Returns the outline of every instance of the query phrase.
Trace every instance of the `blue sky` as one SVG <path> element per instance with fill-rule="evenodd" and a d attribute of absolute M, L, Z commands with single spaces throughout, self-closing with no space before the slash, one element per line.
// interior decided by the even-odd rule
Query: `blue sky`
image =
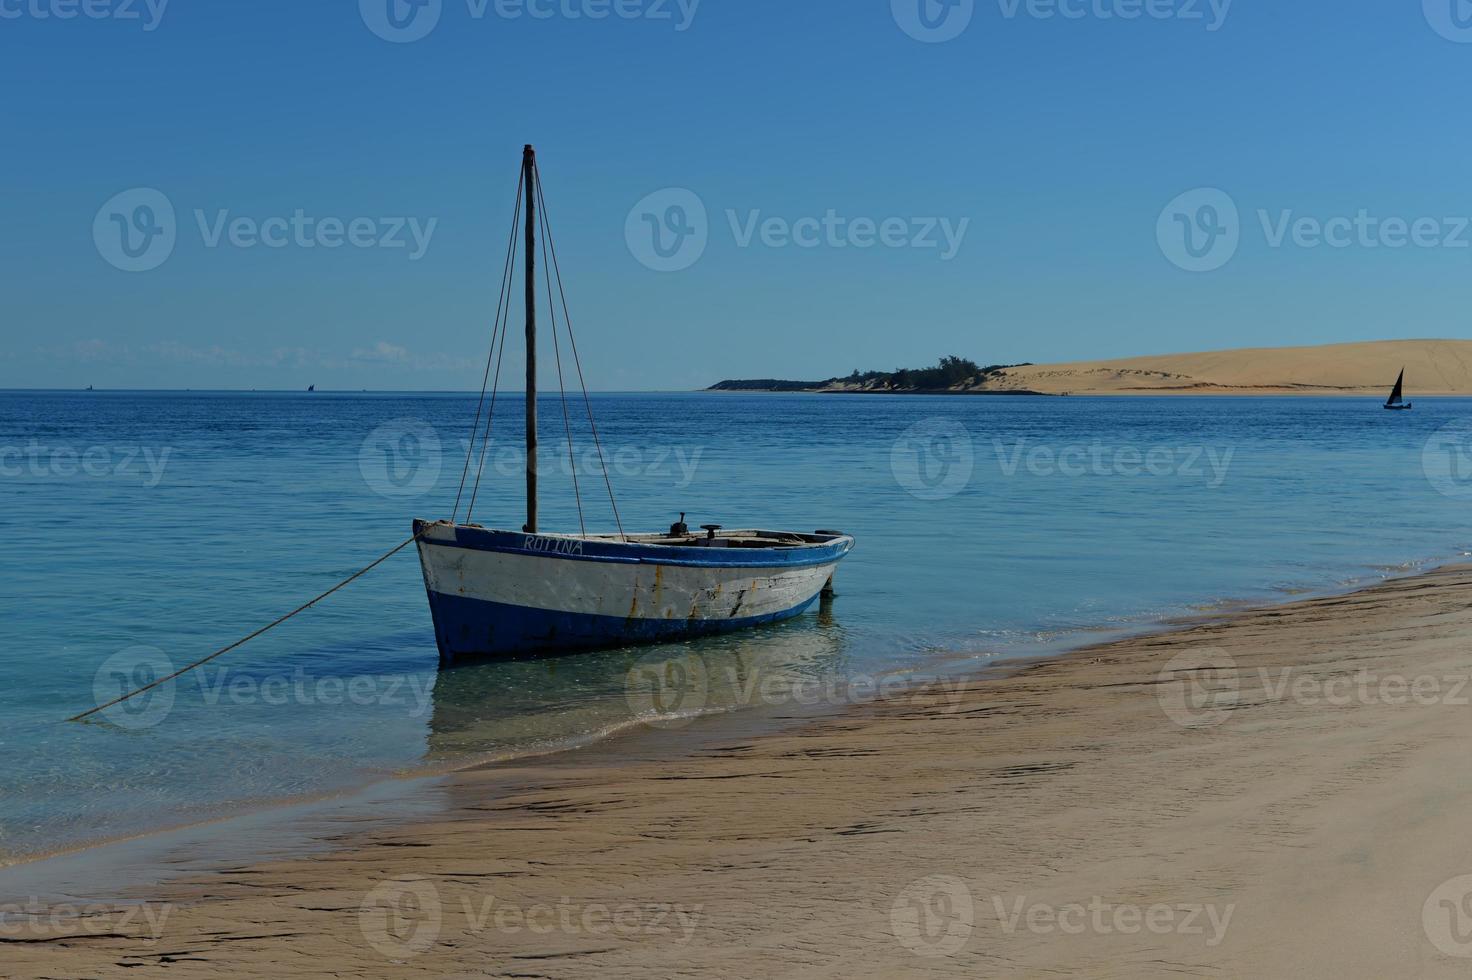
<path fill-rule="evenodd" d="M 1472 33 L 1446 0 L 1394 3 L 1255 0 L 960 0 L 953 10 L 937 0 L 439 0 L 420 10 L 401 0 L 221 3 L 122 0 L 0 0 L 4 308 L 0 387 L 169 387 L 459 389 L 478 387 L 523 142 L 536 142 L 589 383 L 597 389 L 686 389 L 729 377 L 810 377 L 926 363 L 953 351 L 984 362 L 1046 361 L 1213 348 L 1431 336 L 1464 337 L 1472 295 L 1472 188 L 1464 105 L 1472 64 Z M 140 236 L 140 188 L 156 191 L 174 212 L 171 239 L 134 237 L 147 271 L 125 271 L 120 233 Z M 697 229 L 664 272 L 649 244 L 687 203 L 681 228 Z M 1170 234 L 1206 235 L 1230 220 L 1232 235 L 1195 239 L 1210 268 L 1195 272 Z M 945 40 L 920 40 L 920 5 Z M 1223 197 L 1237 214 L 1201 211 Z"/>

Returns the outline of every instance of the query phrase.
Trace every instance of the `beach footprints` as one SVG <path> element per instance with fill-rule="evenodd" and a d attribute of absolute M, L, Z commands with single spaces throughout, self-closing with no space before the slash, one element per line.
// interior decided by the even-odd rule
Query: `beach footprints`
<path fill-rule="evenodd" d="M 434 427 L 418 419 L 401 418 L 384 423 L 373 429 L 360 445 L 359 470 L 366 484 L 374 492 L 387 498 L 400 499 L 420 496 L 433 488 L 440 474 L 442 459 L 441 443 Z"/>
<path fill-rule="evenodd" d="M 645 196 L 627 214 L 625 229 L 625 241 L 631 255 L 645 267 L 658 272 L 677 272 L 691 267 L 703 256 L 709 241 L 710 227 L 707 209 L 702 199 L 693 191 L 683 188 L 666 188 Z"/>
<path fill-rule="evenodd" d="M 1164 257 L 1179 268 L 1189 272 L 1210 272 L 1221 268 L 1234 257 L 1240 244 L 1241 232 L 1240 214 L 1234 200 L 1224 191 L 1213 188 L 1198 188 L 1178 195 L 1158 215 L 1156 230 L 1157 244 Z"/>
<path fill-rule="evenodd" d="M 1456 421 L 1443 426 L 1430 436 L 1422 446 L 1422 470 L 1429 484 L 1440 494 L 1455 499 L 1472 499 L 1472 422 Z"/>
<path fill-rule="evenodd" d="M 890 922 L 893 935 L 904 948 L 921 957 L 947 957 L 960 952 L 971 938 L 976 926 L 975 900 L 965 881 L 953 875 L 935 874 L 913 881 L 894 897 L 890 911 Z"/>
<path fill-rule="evenodd" d="M 891 449 L 891 470 L 896 482 L 907 492 L 920 500 L 935 501 L 954 497 L 967 487 L 973 474 L 975 463 L 974 447 L 969 432 L 963 424 L 951 419 L 931 417 L 910 426 L 893 442 Z"/>
<path fill-rule="evenodd" d="M 924 43 L 943 43 L 957 38 L 967 30 L 975 14 L 975 0 L 891 0 L 891 11 L 896 23 L 909 37 Z"/>
<path fill-rule="evenodd" d="M 1207 728 L 1222 724 L 1238 701 L 1240 690 L 1240 679 L 1235 661 L 1226 651 L 1215 648 L 1205 647 L 1185 651 L 1170 659 L 1156 676 L 1156 695 L 1162 709 L 1171 720 L 1184 728 Z"/>
<path fill-rule="evenodd" d="M 146 646 L 133 646 L 112 655 L 101 664 L 95 673 L 93 685 L 94 706 L 106 705 L 136 690 L 155 684 L 173 674 L 176 669 L 169 657 L 160 649 Z M 121 703 L 111 705 L 100 712 L 100 716 L 121 728 L 139 730 L 151 728 L 163 722 L 173 709 L 175 698 L 175 681 L 169 680 Z"/>
<path fill-rule="evenodd" d="M 158 268 L 171 256 L 177 240 L 177 222 L 174 208 L 168 197 L 156 189 L 139 187 L 120 192 L 103 204 L 94 217 L 93 230 L 94 245 L 102 258 L 115 268 L 127 272 L 145 272 Z"/>
<path fill-rule="evenodd" d="M 705 710 L 710 692 L 710 674 L 705 660 L 697 654 L 687 653 L 674 657 L 656 653 L 643 656 L 627 673 L 625 679 L 625 697 L 634 717 L 647 725 L 665 729 L 682 727 Z"/>
<path fill-rule="evenodd" d="M 1463 874 L 1445 881 L 1428 895 L 1422 907 L 1422 923 L 1425 934 L 1438 951 L 1448 956 L 1459 958 L 1472 958 L 1472 874 Z"/>
<path fill-rule="evenodd" d="M 358 923 L 363 937 L 373 949 L 390 960 L 401 961 L 428 951 L 438 939 L 444 923 L 444 911 L 439 892 L 432 881 L 421 875 L 404 875 L 383 882 L 368 892 L 359 908 Z"/>

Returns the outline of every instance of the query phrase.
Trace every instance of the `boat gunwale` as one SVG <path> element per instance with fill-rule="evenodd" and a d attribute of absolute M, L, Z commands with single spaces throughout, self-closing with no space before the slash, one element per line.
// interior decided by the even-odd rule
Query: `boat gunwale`
<path fill-rule="evenodd" d="M 796 568 L 836 563 L 853 548 L 854 537 L 844 534 L 807 534 L 753 529 L 726 531 L 722 536 L 788 534 L 814 540 L 770 548 L 684 546 L 626 541 L 615 535 L 589 535 L 546 533 L 533 534 L 457 524 L 416 520 L 414 526 L 421 545 L 565 560 L 686 567 L 737 568 Z M 565 550 L 544 545 L 528 547 L 528 543 L 566 542 L 579 547 Z M 430 535 L 434 529 L 454 532 L 454 539 Z"/>

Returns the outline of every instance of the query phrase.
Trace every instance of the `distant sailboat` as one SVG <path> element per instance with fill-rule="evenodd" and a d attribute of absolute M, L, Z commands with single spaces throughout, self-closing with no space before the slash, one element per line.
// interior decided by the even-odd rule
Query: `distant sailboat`
<path fill-rule="evenodd" d="M 308 389 L 306 390 L 310 393 L 315 391 L 315 385 L 309 385 Z"/>
<path fill-rule="evenodd" d="M 1403 402 L 1404 367 L 1401 371 L 1393 390 L 1384 406 L 1385 410 L 1412 410 L 1413 404 L 1409 402 Z"/>

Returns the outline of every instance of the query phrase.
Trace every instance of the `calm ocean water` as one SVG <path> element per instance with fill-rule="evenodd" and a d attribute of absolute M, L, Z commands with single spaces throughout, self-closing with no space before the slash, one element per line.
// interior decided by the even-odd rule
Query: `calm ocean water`
<path fill-rule="evenodd" d="M 657 530 L 687 511 L 690 524 L 848 530 L 860 543 L 839 571 L 837 603 L 786 625 L 685 645 L 463 668 L 440 677 L 418 563 L 408 550 L 319 606 L 220 661 L 90 725 L 61 721 L 134 683 L 202 656 L 296 606 L 407 538 L 411 517 L 448 517 L 460 478 L 475 398 L 459 395 L 0 392 L 0 467 L 6 559 L 0 566 L 0 750 L 0 859 L 217 816 L 263 801 L 338 792 L 388 775 L 594 740 L 648 715 L 661 723 L 695 709 L 629 682 L 634 677 L 701 674 L 699 709 L 749 700 L 756 676 L 778 693 L 803 680 L 919 667 L 946 653 L 969 663 L 1085 642 L 1101 627 L 1136 627 L 1226 603 L 1335 589 L 1454 558 L 1472 550 L 1472 472 L 1460 447 L 1472 424 L 1472 401 L 1425 400 L 1411 413 L 1387 413 L 1368 399 L 1057 398 L 599 394 L 593 401 L 626 528 Z M 544 400 L 544 529 L 576 530 L 570 471 L 578 471 L 589 531 L 613 528 L 606 493 L 572 405 L 575 464 L 566 462 L 561 406 Z M 520 527 L 519 397 L 505 397 L 474 515 L 486 525 Z"/>

